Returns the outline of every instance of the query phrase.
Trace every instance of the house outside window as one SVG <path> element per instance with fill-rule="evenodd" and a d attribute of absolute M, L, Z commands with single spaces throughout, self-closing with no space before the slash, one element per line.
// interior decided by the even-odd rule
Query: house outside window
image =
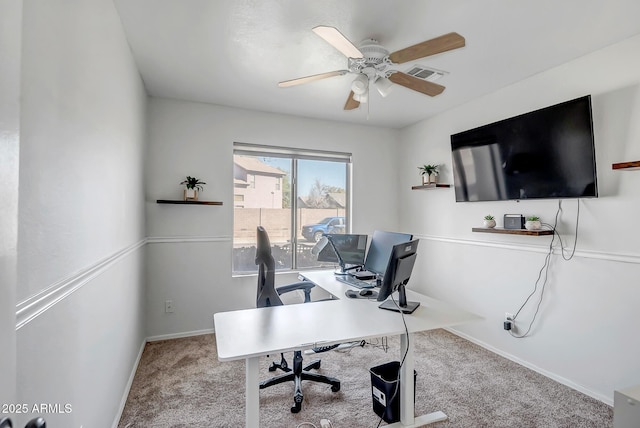
<path fill-rule="evenodd" d="M 263 226 L 269 235 L 277 270 L 293 270 L 323 267 L 310 252 L 323 233 L 348 233 L 351 155 L 347 153 L 313 151 L 236 143 L 234 147 L 234 201 L 233 274 L 255 273 L 256 227 Z"/>

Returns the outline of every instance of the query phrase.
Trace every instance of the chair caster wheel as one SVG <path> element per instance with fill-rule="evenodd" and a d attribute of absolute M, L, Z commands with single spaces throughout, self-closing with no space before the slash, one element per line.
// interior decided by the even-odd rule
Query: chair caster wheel
<path fill-rule="evenodd" d="M 302 394 L 299 393 L 294 396 L 294 406 L 290 408 L 292 413 L 296 413 L 300 412 L 302 403 L 304 398 Z"/>
<path fill-rule="evenodd" d="M 315 370 L 319 370 L 321 366 L 321 362 L 322 361 L 318 360 L 316 361 L 315 361 L 309 365 L 305 367 L 304 366 L 304 371 Z"/>
<path fill-rule="evenodd" d="M 332 392 L 336 392 L 340 391 L 341 385 L 339 384 L 335 385 L 333 385 L 331 386 L 331 390 Z"/>

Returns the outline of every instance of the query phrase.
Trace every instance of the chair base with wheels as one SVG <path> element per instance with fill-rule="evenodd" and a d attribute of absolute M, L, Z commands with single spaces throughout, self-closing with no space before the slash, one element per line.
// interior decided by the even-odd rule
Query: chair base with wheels
<path fill-rule="evenodd" d="M 321 360 L 316 360 L 303 367 L 302 351 L 294 351 L 293 365 L 293 369 L 286 367 L 281 369 L 288 372 L 267 380 L 260 383 L 260 389 L 286 382 L 294 381 L 294 406 L 290 408 L 292 413 L 298 413 L 301 409 L 301 405 L 304 397 L 301 386 L 301 381 L 308 380 L 323 383 L 331 385 L 331 391 L 336 392 L 340 391 L 340 381 L 336 378 L 309 372 L 312 369 L 319 370 L 321 364 Z M 275 363 L 268 369 L 273 372 L 277 367 L 272 370 L 272 367 L 278 363 Z"/>

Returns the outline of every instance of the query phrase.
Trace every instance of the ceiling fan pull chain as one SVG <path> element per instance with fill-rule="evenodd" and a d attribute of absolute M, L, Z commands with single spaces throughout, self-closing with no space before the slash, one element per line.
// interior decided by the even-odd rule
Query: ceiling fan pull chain
<path fill-rule="evenodd" d="M 368 122 L 369 118 L 370 106 L 370 101 L 366 103 L 367 107 L 367 112 L 366 119 Z M 369 89 L 370 85 L 367 85 L 367 99 L 369 99 Z"/>

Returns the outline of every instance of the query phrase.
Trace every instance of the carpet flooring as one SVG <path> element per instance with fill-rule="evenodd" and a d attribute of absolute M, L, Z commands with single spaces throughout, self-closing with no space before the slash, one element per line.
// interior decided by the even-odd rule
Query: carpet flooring
<path fill-rule="evenodd" d="M 443 329 L 415 334 L 416 403 L 415 408 L 418 415 L 440 410 L 447 414 L 449 420 L 430 425 L 435 428 L 531 427 L 540 428 L 605 428 L 613 426 L 613 408 L 607 405 L 482 348 Z M 215 334 L 148 343 L 145 347 L 118 428 L 149 427 L 244 427 L 244 361 L 219 363 L 216 353 Z M 303 382 L 304 401 L 302 411 L 296 415 L 291 413 L 293 384 L 285 383 L 260 391 L 260 427 L 281 428 L 311 427 L 307 422 L 320 426 L 320 418 L 329 419 L 334 427 L 377 427 L 380 419 L 372 410 L 370 368 L 399 359 L 399 338 L 390 338 L 385 342 L 372 343 L 348 349 L 304 356 L 306 363 L 319 356 L 323 363 L 318 372 L 339 378 L 342 384 L 340 392 L 333 393 L 327 385 Z M 274 375 L 267 370 L 272 358 L 263 357 L 261 361 L 262 380 Z"/>

